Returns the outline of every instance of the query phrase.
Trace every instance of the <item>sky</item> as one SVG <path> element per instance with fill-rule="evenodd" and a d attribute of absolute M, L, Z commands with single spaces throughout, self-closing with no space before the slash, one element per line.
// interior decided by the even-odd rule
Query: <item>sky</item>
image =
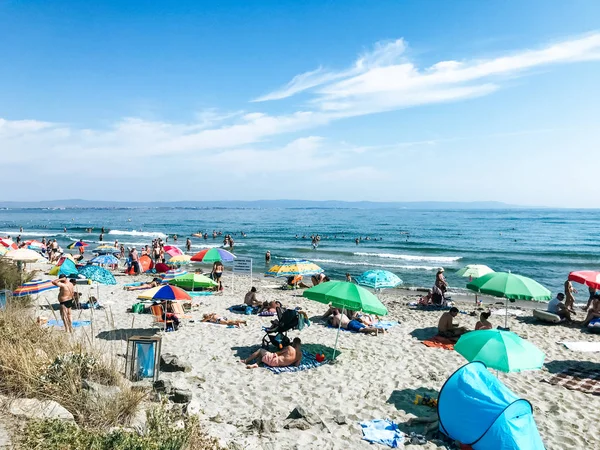
<path fill-rule="evenodd" d="M 130 201 L 286 199 L 368 201 L 500 201 L 520 205 L 600 208 L 598 168 L 600 164 L 600 4 L 597 0 L 409 1 L 187 1 L 31 1 L 0 0 L 0 201 L 30 201 L 75 198 Z"/>

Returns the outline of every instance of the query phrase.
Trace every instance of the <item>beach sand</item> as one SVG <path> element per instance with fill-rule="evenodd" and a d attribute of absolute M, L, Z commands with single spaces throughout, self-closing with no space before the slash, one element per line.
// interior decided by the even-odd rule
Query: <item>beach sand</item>
<path fill-rule="evenodd" d="M 163 353 L 173 353 L 193 366 L 190 373 L 162 374 L 177 387 L 191 389 L 193 393 L 192 405 L 209 433 L 234 448 L 257 449 L 344 449 L 377 448 L 363 440 L 359 421 L 388 418 L 397 422 L 402 430 L 420 432 L 422 428 L 405 425 L 410 418 L 435 415 L 435 408 L 412 404 L 416 394 L 436 395 L 447 378 L 467 361 L 454 351 L 426 347 L 418 340 L 434 334 L 440 312 L 413 311 L 407 307 L 407 302 L 418 298 L 419 293 L 400 290 L 386 290 L 378 296 L 390 311 L 387 319 L 401 322 L 384 335 L 372 336 L 341 332 L 338 345 L 340 355 L 336 362 L 303 372 L 276 374 L 262 368 L 249 370 L 239 361 L 259 347 L 264 334 L 262 327 L 270 324 L 270 318 L 232 314 L 225 308 L 241 303 L 250 286 L 249 278 L 224 275 L 224 294 L 197 298 L 200 305 L 191 312 L 195 322 L 183 321 L 184 325 L 180 330 L 163 334 Z M 570 327 L 535 325 L 512 317 L 508 322 L 511 329 L 546 352 L 546 367 L 539 371 L 499 375 L 501 380 L 515 393 L 533 403 L 535 420 L 547 449 L 600 448 L 600 433 L 595 420 L 600 409 L 600 397 L 540 382 L 575 361 L 590 361 L 600 370 L 600 354 L 572 352 L 557 342 L 564 341 L 598 341 L 598 337 Z M 117 276 L 118 286 L 100 286 L 100 301 L 107 309 L 94 312 L 93 328 L 77 329 L 74 339 L 83 339 L 85 334 L 94 336 L 96 344 L 115 354 L 124 354 L 126 336 L 151 333 L 152 316 L 126 313 L 126 309 L 136 302 L 136 293 L 123 290 L 122 284 L 150 278 Z M 285 291 L 273 288 L 282 282 L 271 278 L 254 277 L 260 300 L 279 300 L 287 307 L 300 306 L 311 318 L 323 314 L 327 306 L 301 298 L 301 291 Z M 333 348 L 337 332 L 314 320 L 310 327 L 289 332 L 290 337 L 299 337 L 313 351 L 317 345 Z M 306 430 L 284 429 L 287 417 L 296 406 L 302 406 L 317 415 L 327 426 L 316 424 Z M 202 313 L 214 312 L 232 319 L 248 320 L 248 326 L 233 328 L 200 322 Z M 251 424 L 255 419 L 272 420 L 278 431 L 260 434 Z M 473 329 L 478 317 L 460 314 L 457 319 L 463 325 Z M 56 291 L 40 294 L 39 305 L 55 302 Z M 467 297 L 458 303 L 461 310 L 474 311 L 473 300 Z M 406 446 L 406 448 L 446 448 L 439 442 L 429 442 L 422 446 Z M 73 311 L 74 319 L 91 319 L 91 311 Z M 39 308 L 36 315 L 52 319 L 51 310 Z M 84 295 L 95 295 L 96 288 L 78 286 Z M 504 316 L 491 316 L 494 326 L 504 324 Z M 333 418 L 344 415 L 347 423 L 339 425 Z"/>

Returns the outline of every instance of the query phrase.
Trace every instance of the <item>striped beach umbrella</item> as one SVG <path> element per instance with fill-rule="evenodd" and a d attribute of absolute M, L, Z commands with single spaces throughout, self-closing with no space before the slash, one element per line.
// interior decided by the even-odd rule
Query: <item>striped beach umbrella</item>
<path fill-rule="evenodd" d="M 179 255 L 171 258 L 167 261 L 167 265 L 172 265 L 176 266 L 190 264 L 192 258 L 188 255 Z"/>
<path fill-rule="evenodd" d="M 393 288 L 403 283 L 402 280 L 393 273 L 385 270 L 370 270 L 365 272 L 356 278 L 356 282 L 360 285 L 376 289 L 382 289 Z"/>
<path fill-rule="evenodd" d="M 12 239 L 6 238 L 0 238 L 0 245 L 9 249 L 16 249 L 18 248 L 16 244 L 16 243 L 13 242 Z"/>
<path fill-rule="evenodd" d="M 0 256 L 3 256 L 4 255 L 9 251 L 8 248 L 1 245 L 0 246 Z"/>
<path fill-rule="evenodd" d="M 234 261 L 235 257 L 232 253 L 224 249 L 220 248 L 207 248 L 209 249 L 204 249 L 192 256 L 191 261 L 209 263 L 213 263 L 218 261 L 227 262 Z"/>
<path fill-rule="evenodd" d="M 75 248 L 86 247 L 90 245 L 86 243 L 81 241 L 77 241 L 72 243 L 67 246 L 68 249 L 73 249 Z"/>
<path fill-rule="evenodd" d="M 24 242 L 28 249 L 39 251 L 46 248 L 46 245 L 39 241 L 35 240 L 28 240 Z"/>
<path fill-rule="evenodd" d="M 218 283 L 204 275 L 193 273 L 187 273 L 187 274 L 179 276 L 169 281 L 169 285 L 173 285 L 190 290 L 194 290 L 196 288 L 210 288 L 218 286 Z"/>
<path fill-rule="evenodd" d="M 51 280 L 33 280 L 26 283 L 16 289 L 13 293 L 13 297 L 25 297 L 25 296 L 38 294 L 45 291 L 58 288 L 52 284 Z"/>
<path fill-rule="evenodd" d="M 153 300 L 182 301 L 191 300 L 190 295 L 182 289 L 176 286 L 166 285 L 153 288 L 138 295 L 138 299 Z"/>
<path fill-rule="evenodd" d="M 300 275 L 304 276 L 311 275 L 315 275 L 323 272 L 323 269 L 317 265 L 309 261 L 302 259 L 285 259 L 280 264 L 272 266 L 265 274 L 266 276 L 285 277 Z"/>
<path fill-rule="evenodd" d="M 172 280 L 177 277 L 187 274 L 188 272 L 180 268 L 176 268 L 168 271 L 161 275 L 162 278 L 164 282 L 166 282 Z"/>

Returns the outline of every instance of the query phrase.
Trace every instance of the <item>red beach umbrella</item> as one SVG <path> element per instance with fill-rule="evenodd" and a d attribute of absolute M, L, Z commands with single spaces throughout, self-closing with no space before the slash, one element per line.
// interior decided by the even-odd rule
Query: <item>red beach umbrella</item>
<path fill-rule="evenodd" d="M 165 246 L 164 247 L 164 251 L 172 257 L 180 255 L 183 255 L 184 253 L 181 249 L 176 246 L 172 246 L 169 245 Z"/>
<path fill-rule="evenodd" d="M 600 272 L 596 271 L 574 271 L 569 274 L 568 280 L 583 284 L 596 289 L 600 289 Z"/>

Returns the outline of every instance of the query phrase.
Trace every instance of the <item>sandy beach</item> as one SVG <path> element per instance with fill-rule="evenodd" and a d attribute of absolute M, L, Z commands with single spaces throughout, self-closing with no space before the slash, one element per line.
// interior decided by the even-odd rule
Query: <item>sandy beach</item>
<path fill-rule="evenodd" d="M 124 355 L 127 336 L 158 332 L 163 335 L 163 353 L 172 353 L 192 365 L 191 373 L 161 374 L 177 387 L 193 390 L 193 400 L 189 408 L 197 413 L 209 433 L 233 448 L 256 449 L 326 449 L 375 448 L 362 439 L 359 421 L 388 418 L 399 424 L 402 430 L 420 432 L 422 428 L 405 424 L 410 418 L 435 415 L 435 410 L 427 406 L 412 404 L 416 394 L 436 395 L 446 379 L 467 361 L 454 351 L 426 347 L 419 340 L 434 335 L 440 312 L 410 310 L 407 303 L 419 297 L 419 293 L 399 289 L 383 291 L 379 297 L 389 310 L 388 320 L 398 321 L 399 325 L 378 337 L 341 332 L 338 345 L 340 354 L 335 363 L 296 373 L 274 374 L 263 368 L 249 370 L 239 361 L 258 348 L 264 334 L 262 327 L 270 324 L 270 318 L 231 314 L 226 308 L 241 303 L 250 286 L 249 278 L 228 274 L 224 276 L 225 293 L 194 299 L 199 305 L 192 310 L 193 322 L 185 318 L 179 331 L 164 333 L 152 327 L 152 316 L 125 312 L 136 302 L 137 292 L 124 291 L 123 284 L 150 278 L 117 276 L 118 285 L 99 287 L 100 301 L 106 309 L 94 312 L 93 319 L 89 310 L 73 311 L 74 320 L 93 320 L 93 326 L 77 329 L 72 339 L 86 339 L 86 335 L 94 337 L 95 344 L 115 354 Z M 600 397 L 573 391 L 540 381 L 576 361 L 585 361 L 600 368 L 600 354 L 575 352 L 564 347 L 560 341 L 598 341 L 597 336 L 583 333 L 577 328 L 528 324 L 529 311 L 522 318 L 509 318 L 510 329 L 535 344 L 546 353 L 546 366 L 539 371 L 498 375 L 513 392 L 532 403 L 536 423 L 547 449 L 595 448 L 600 446 L 600 433 L 594 420 L 600 407 Z M 312 320 L 323 314 L 327 306 L 300 297 L 302 292 L 279 290 L 280 280 L 256 276 L 252 282 L 261 300 L 278 300 L 288 307 L 301 307 Z M 299 336 L 310 351 L 334 347 L 336 332 L 317 319 L 307 329 L 290 331 L 289 337 Z M 288 415 L 297 405 L 309 410 L 326 425 L 316 424 L 306 430 L 284 428 Z M 202 314 L 211 312 L 235 319 L 248 320 L 247 326 L 233 328 L 200 322 Z M 46 302 L 55 302 L 56 291 L 40 294 L 36 315 L 50 319 L 53 315 Z M 272 421 L 277 431 L 260 433 L 251 424 L 256 419 Z M 455 298 L 461 311 L 468 312 L 475 310 L 472 298 Z M 456 320 L 473 330 L 477 317 L 461 313 Z M 421 446 L 406 446 L 406 448 L 445 448 L 441 441 L 431 441 Z M 96 287 L 78 286 L 83 295 L 96 295 Z M 504 324 L 504 316 L 492 315 L 493 326 Z M 50 266 L 38 265 L 46 273 Z"/>

